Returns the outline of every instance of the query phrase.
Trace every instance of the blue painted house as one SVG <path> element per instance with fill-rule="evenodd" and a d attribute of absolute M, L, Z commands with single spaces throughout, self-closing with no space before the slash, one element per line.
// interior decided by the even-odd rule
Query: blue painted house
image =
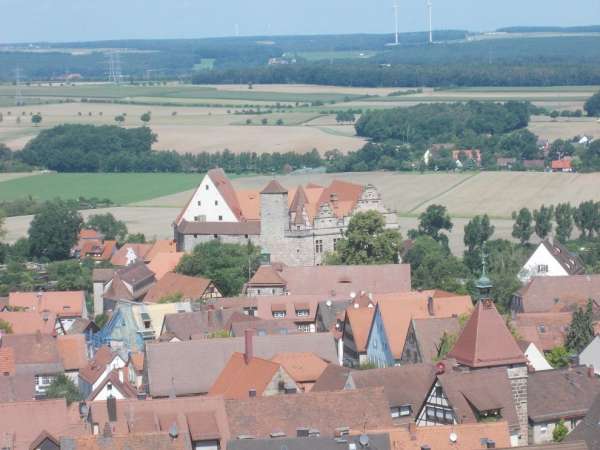
<path fill-rule="evenodd" d="M 367 342 L 367 361 L 379 367 L 388 367 L 394 365 L 394 358 L 391 351 L 380 306 L 379 303 L 376 307 L 371 328 L 369 334 Z"/>

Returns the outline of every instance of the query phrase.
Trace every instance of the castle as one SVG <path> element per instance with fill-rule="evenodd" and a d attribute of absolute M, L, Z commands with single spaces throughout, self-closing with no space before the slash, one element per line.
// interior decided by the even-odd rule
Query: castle
<path fill-rule="evenodd" d="M 274 179 L 261 191 L 235 190 L 222 169 L 213 169 L 208 172 L 174 222 L 174 235 L 178 251 L 191 251 L 197 244 L 216 239 L 226 243 L 243 244 L 249 242 L 259 245 L 264 253 L 269 255 L 271 261 L 283 263 L 290 266 L 304 266 L 319 265 L 326 253 L 334 251 L 338 240 L 342 238 L 352 216 L 358 212 L 373 210 L 380 212 L 384 216 L 387 228 L 398 228 L 396 214 L 384 206 L 378 190 L 370 184 L 365 186 L 338 180 L 333 180 L 328 187 L 310 184 L 289 191 Z"/>

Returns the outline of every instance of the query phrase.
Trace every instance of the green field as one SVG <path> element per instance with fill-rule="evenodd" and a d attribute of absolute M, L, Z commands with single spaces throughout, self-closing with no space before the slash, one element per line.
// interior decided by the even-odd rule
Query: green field
<path fill-rule="evenodd" d="M 14 179 L 0 182 L 0 201 L 7 200 L 13 200 L 30 196 L 42 200 L 52 199 L 58 197 L 65 199 L 74 199 L 78 197 L 108 199 L 118 205 L 122 205 L 151 199 L 191 189 L 199 184 L 202 174 L 174 174 L 162 173 L 158 174 L 142 173 L 128 173 L 108 174 L 102 173 L 80 174 L 60 174 L 51 173 Z"/>

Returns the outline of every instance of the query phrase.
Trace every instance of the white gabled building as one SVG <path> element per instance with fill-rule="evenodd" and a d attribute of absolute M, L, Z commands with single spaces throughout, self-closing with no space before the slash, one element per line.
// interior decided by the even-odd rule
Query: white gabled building
<path fill-rule="evenodd" d="M 579 275 L 585 273 L 585 268 L 583 263 L 578 256 L 573 254 L 565 247 L 556 241 L 552 244 L 547 240 L 543 240 L 521 269 L 518 275 L 520 281 L 524 284 L 528 283 L 533 277 L 544 276 L 562 276 Z"/>

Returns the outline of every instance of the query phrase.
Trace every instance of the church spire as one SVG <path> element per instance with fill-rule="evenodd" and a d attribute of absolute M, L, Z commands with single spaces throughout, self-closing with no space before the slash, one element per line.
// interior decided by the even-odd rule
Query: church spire
<path fill-rule="evenodd" d="M 486 262 L 487 256 L 485 250 L 485 243 L 482 248 L 481 254 L 482 264 L 482 272 L 480 278 L 477 280 L 476 285 L 478 292 L 478 300 L 491 300 L 491 290 L 493 285 L 490 279 L 487 275 L 486 266 L 487 266 Z"/>

